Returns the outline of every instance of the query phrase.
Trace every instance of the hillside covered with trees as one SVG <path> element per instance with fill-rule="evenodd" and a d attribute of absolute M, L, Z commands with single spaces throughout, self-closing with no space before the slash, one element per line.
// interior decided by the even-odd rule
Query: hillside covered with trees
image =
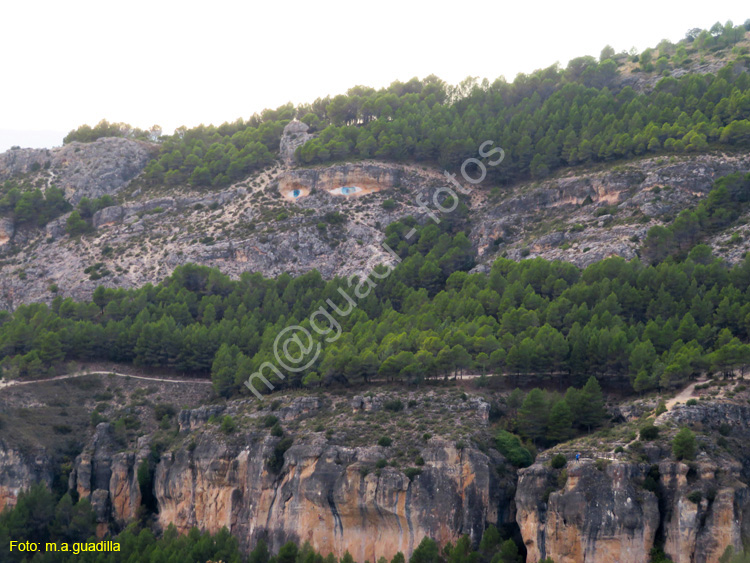
<path fill-rule="evenodd" d="M 312 368 L 277 384 L 295 386 L 382 378 L 417 383 L 425 379 L 463 373 L 549 374 L 563 385 L 584 381 L 589 375 L 630 377 L 635 391 L 676 387 L 701 370 L 728 372 L 750 360 L 750 300 L 750 259 L 731 269 L 701 244 L 693 248 L 683 262 L 668 260 L 652 266 L 612 258 L 581 270 L 570 264 L 539 259 L 516 262 L 498 258 L 489 275 L 467 273 L 474 263 L 467 239 L 456 222 L 419 227 L 419 236 L 406 239 L 413 219 L 389 225 L 387 241 L 403 258 L 392 274 L 365 296 L 350 315 L 338 319 L 343 335 L 332 344 L 317 336 L 324 350 Z M 245 388 L 240 384 L 266 360 L 273 361 L 273 338 L 288 325 L 308 326 L 310 315 L 330 301 L 346 308 L 338 289 L 352 291 L 346 279 L 323 280 L 317 272 L 268 280 L 257 274 L 244 274 L 238 282 L 206 267 L 185 266 L 160 284 L 132 290 L 98 288 L 90 303 L 56 297 L 51 306 L 41 304 L 25 305 L 0 315 L 0 351 L 4 376 L 25 378 L 57 373 L 67 360 L 131 362 L 140 366 L 166 367 L 197 374 L 212 374 L 217 392 L 227 397 Z"/>
<path fill-rule="evenodd" d="M 676 45 L 664 39 L 657 47 L 643 52 L 617 53 L 607 45 L 598 60 L 589 56 L 572 59 L 564 69 L 557 65 L 526 75 L 522 73 L 511 82 L 468 79 L 453 87 L 435 76 L 395 83 L 380 90 L 358 85 L 342 94 L 295 107 L 291 104 L 218 126 L 181 127 L 172 135 L 162 136 L 157 125 L 149 131 L 103 121 L 94 127 L 86 125 L 70 133 L 64 142 L 89 141 L 102 136 L 120 136 L 161 141 L 159 156 L 148 166 L 147 176 L 152 182 L 222 188 L 271 163 L 276 153 L 283 126 L 295 117 L 309 125 L 318 136 L 298 149 L 298 160 L 307 165 L 363 158 L 433 163 L 445 168 L 458 166 L 464 159 L 475 156 L 476 147 L 489 138 L 504 147 L 507 157 L 502 166 L 489 171 L 491 181 L 504 184 L 528 177 L 541 178 L 562 167 L 660 153 L 701 152 L 713 147 L 742 148 L 750 145 L 750 91 L 748 35 L 750 20 L 741 25 L 717 23 L 708 30 L 692 29 Z M 718 59 L 728 63 L 714 73 L 696 72 L 696 66 Z M 632 88 L 640 76 L 651 79 L 655 86 Z"/>

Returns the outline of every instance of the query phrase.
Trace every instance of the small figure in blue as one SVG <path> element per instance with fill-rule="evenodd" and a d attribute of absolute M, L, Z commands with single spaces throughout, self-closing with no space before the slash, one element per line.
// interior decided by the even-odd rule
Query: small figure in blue
<path fill-rule="evenodd" d="M 576 456 L 576 461 L 578 462 L 580 458 L 580 453 L 577 453 Z"/>

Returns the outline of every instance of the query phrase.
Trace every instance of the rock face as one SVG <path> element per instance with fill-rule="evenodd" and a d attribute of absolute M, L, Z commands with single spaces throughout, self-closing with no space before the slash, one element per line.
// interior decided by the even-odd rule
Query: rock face
<path fill-rule="evenodd" d="M 6 507 L 11 507 L 16 504 L 18 493 L 23 490 L 27 489 L 36 483 L 44 483 L 50 486 L 53 481 L 53 468 L 49 459 L 43 451 L 33 452 L 22 452 L 5 444 L 0 441 L 0 513 Z"/>
<path fill-rule="evenodd" d="M 8 217 L 0 217 L 0 247 L 8 244 L 13 237 L 15 232 L 15 228 L 14 223 L 12 219 Z"/>
<path fill-rule="evenodd" d="M 465 533 L 477 542 L 487 524 L 508 522 L 511 511 L 510 489 L 500 483 L 490 458 L 480 452 L 470 449 L 459 451 L 447 443 L 432 443 L 422 453 L 425 463 L 422 473 L 411 480 L 401 472 L 391 468 L 365 474 L 363 468 L 383 457 L 380 448 L 347 448 L 329 445 L 322 439 L 291 447 L 286 453 L 283 467 L 278 475 L 269 472 L 266 463 L 279 439 L 267 438 L 257 445 L 231 447 L 202 439 L 192 452 L 181 450 L 164 457 L 157 468 L 155 479 L 160 521 L 165 525 L 172 522 L 183 532 L 195 525 L 215 532 L 225 525 L 247 545 L 262 537 L 268 538 L 271 548 L 277 549 L 288 540 L 307 541 L 322 553 L 331 552 L 340 557 L 348 550 L 357 561 L 391 558 L 399 550 L 409 555 L 425 535 L 442 542 L 454 541 Z"/>
<path fill-rule="evenodd" d="M 595 562 L 600 563 L 639 563 L 647 561 L 660 520 L 657 496 L 635 484 L 648 468 L 624 463 L 613 463 L 600 472 L 592 462 L 582 462 L 568 467 L 568 480 L 560 491 L 550 492 L 555 486 L 557 476 L 548 468 L 538 464 L 520 472 L 516 499 L 517 513 L 516 518 L 526 545 L 528 562 L 534 562 L 549 556 L 557 563 Z"/>
<path fill-rule="evenodd" d="M 555 491 L 557 474 L 548 467 L 538 464 L 520 471 L 516 499 L 517 512 L 516 518 L 527 549 L 527 562 L 533 563 L 547 556 L 560 563 L 599 562 L 604 563 L 648 561 L 650 550 L 660 538 L 666 554 L 676 563 L 716 563 L 729 545 L 739 551 L 750 527 L 750 495 L 746 485 L 738 479 L 740 465 L 729 466 L 699 461 L 695 475 L 688 477 L 691 469 L 687 464 L 665 460 L 658 464 L 659 482 L 656 494 L 643 488 L 644 479 L 651 469 L 649 465 L 614 461 L 599 469 L 591 460 L 569 464 L 567 481 L 561 489 Z M 702 499 L 695 503 L 687 497 L 696 491 L 702 491 Z M 717 473 L 724 473 L 718 481 Z"/>
<path fill-rule="evenodd" d="M 305 188 L 310 190 L 334 188 L 344 186 L 356 186 L 370 190 L 389 189 L 400 185 L 404 172 L 403 167 L 381 164 L 344 164 L 321 169 L 297 169 L 288 171 L 280 178 L 279 187 L 282 192 L 294 189 Z"/>
<path fill-rule="evenodd" d="M 280 156 L 288 166 L 294 164 L 294 154 L 297 148 L 301 146 L 314 136 L 308 132 L 310 126 L 297 120 L 293 120 L 284 127 L 280 143 Z"/>
<path fill-rule="evenodd" d="M 136 518 L 138 509 L 141 503 L 141 494 L 136 472 L 141 462 L 149 453 L 147 440 L 140 440 L 137 453 L 127 452 L 117 452 L 118 447 L 115 440 L 112 427 L 109 423 L 100 423 L 84 451 L 76 458 L 74 468 L 69 477 L 69 489 L 76 491 L 81 498 L 89 498 L 97 517 L 99 536 L 103 535 L 111 523 L 120 527 Z"/>
<path fill-rule="evenodd" d="M 392 556 L 400 550 L 408 556 L 426 535 L 444 544 L 466 534 L 477 544 L 487 524 L 507 524 L 513 522 L 513 482 L 508 478 L 500 478 L 495 467 L 504 461 L 497 452 L 483 453 L 470 447 L 459 450 L 452 443 L 434 438 L 419 451 L 425 462 L 421 473 L 411 478 L 391 466 L 375 471 L 374 464 L 388 453 L 379 446 L 349 448 L 330 444 L 320 434 L 298 441 L 285 452 L 283 466 L 274 474 L 267 464 L 281 438 L 253 434 L 235 435 L 228 441 L 204 430 L 206 419 L 223 411 L 211 406 L 180 413 L 179 421 L 185 445 L 163 455 L 154 472 L 154 490 L 161 526 L 172 524 L 183 533 L 195 526 L 215 532 L 226 526 L 247 547 L 264 537 L 275 551 L 288 540 L 309 541 L 318 551 L 341 556 L 348 550 L 358 562 Z M 77 457 L 68 485 L 93 503 L 102 534 L 110 523 L 117 528 L 134 519 L 142 499 L 137 477 L 139 465 L 148 454 L 148 444 L 140 440 L 136 452 L 117 452 L 111 424 L 101 423 L 81 455 Z M 320 407 L 318 398 L 300 397 L 278 412 L 280 419 L 287 420 L 316 412 Z"/>
<path fill-rule="evenodd" d="M 746 483 L 750 474 L 750 455 L 742 448 L 732 448 L 731 457 L 724 452 L 701 453 L 695 462 L 688 464 L 670 459 L 670 453 L 653 444 L 647 454 L 655 462 L 650 464 L 589 459 L 567 463 L 567 481 L 561 484 L 560 472 L 541 462 L 520 471 L 516 496 L 516 518 L 527 549 L 527 562 L 532 563 L 549 556 L 557 563 L 603 562 L 648 562 L 650 549 L 658 543 L 674 563 L 717 563 L 728 545 L 740 550 L 750 531 L 750 492 Z M 681 405 L 657 418 L 658 425 L 691 426 L 714 432 L 723 424 L 730 425 L 732 438 L 745 444 L 750 432 L 750 406 L 724 402 L 701 402 L 694 406 Z M 655 488 L 644 488 L 647 475 L 655 479 Z"/>
<path fill-rule="evenodd" d="M 14 229 L 7 220 L 0 225 L 0 253 L 12 256 L 0 266 L 0 308 L 12 309 L 21 303 L 53 300 L 49 287 L 56 284 L 60 296 L 87 300 L 97 285 L 128 288 L 161 281 L 178 266 L 190 262 L 218 268 L 234 278 L 249 270 L 272 277 L 287 273 L 297 276 L 316 268 L 324 278 L 368 273 L 375 265 L 393 261 L 382 245 L 385 226 L 408 215 L 423 223 L 446 216 L 438 211 L 433 200 L 438 188 L 448 183 L 439 170 L 401 164 L 367 161 L 310 169 L 274 167 L 225 190 L 208 193 L 161 189 L 138 196 L 136 191 L 119 204 L 99 211 L 92 220 L 97 230 L 78 241 L 65 236 L 66 215 L 47 224 L 46 230 Z M 748 155 L 708 155 L 645 159 L 594 171 L 572 169 L 559 177 L 507 187 L 478 186 L 469 196 L 468 237 L 478 252 L 479 272 L 501 255 L 514 259 L 540 257 L 583 265 L 612 256 L 634 259 L 649 228 L 672 219 L 680 210 L 696 205 L 709 191 L 715 179 L 730 172 L 750 170 Z M 750 223 L 720 233 L 712 243 L 717 255 L 737 263 L 750 248 Z M 111 274 L 99 280 L 90 280 L 86 268 L 101 261 Z M 4 170 L 25 170 L 19 151 L 9 151 Z M 121 139 L 104 139 L 80 148 L 79 156 L 94 145 L 137 143 Z M 344 185 L 361 188 L 354 193 L 337 193 Z M 740 241 L 727 241 L 734 231 L 741 235 Z M 23 281 L 15 273 L 21 269 L 27 275 Z M 328 222 L 332 215 L 341 221 Z"/>
<path fill-rule="evenodd" d="M 572 171 L 563 176 L 539 182 L 514 191 L 495 204 L 484 208 L 477 216 L 472 236 L 480 256 L 490 256 L 502 249 L 510 259 L 539 256 L 551 260 L 564 260 L 583 267 L 611 256 L 620 256 L 628 260 L 636 257 L 642 240 L 650 227 L 674 216 L 682 210 L 695 205 L 706 196 L 717 178 L 734 172 L 750 170 L 750 159 L 746 156 L 700 155 L 692 158 L 671 160 L 653 158 L 635 162 L 598 172 L 576 173 Z M 534 236 L 531 243 L 524 242 L 544 223 L 553 224 L 555 220 L 563 219 L 564 226 L 555 225 L 553 232 Z M 638 218 L 629 220 L 624 224 L 618 224 L 624 215 Z"/>
<path fill-rule="evenodd" d="M 386 210 L 380 203 L 394 194 L 391 188 L 354 199 L 330 194 L 326 189 L 315 189 L 310 195 L 290 204 L 294 209 L 272 227 L 258 220 L 272 203 L 262 199 L 271 193 L 280 201 L 276 176 L 269 176 L 266 184 L 259 187 L 240 185 L 216 193 L 153 197 L 145 200 L 129 201 L 97 211 L 92 220 L 97 231 L 83 240 L 96 239 L 94 244 L 81 244 L 65 234 L 66 214 L 47 224 L 45 231 L 37 230 L 38 244 L 33 252 L 18 251 L 11 262 L 0 266 L 0 308 L 11 309 L 23 302 L 49 300 L 53 297 L 48 288 L 53 284 L 58 286 L 60 296 L 88 299 L 96 286 L 137 287 L 169 276 L 175 267 L 189 262 L 216 267 L 234 278 L 247 271 L 276 276 L 286 272 L 297 276 L 316 268 L 325 278 L 367 273 L 377 264 L 391 262 L 393 258 L 380 243 L 383 239 L 382 227 L 408 214 L 420 216 L 421 210 L 402 205 Z M 436 180 L 421 171 L 409 171 L 402 166 L 382 164 L 357 164 L 318 170 L 294 171 L 283 177 L 302 179 L 322 187 L 327 179 L 359 179 L 379 182 L 384 186 L 399 185 L 412 191 Z M 92 281 L 84 271 L 89 265 L 102 261 L 113 275 Z M 339 212 L 345 221 L 329 225 L 326 214 Z M 26 272 L 26 280 L 12 274 L 20 268 Z M 107 246 L 117 250 L 105 256 L 100 251 Z M 254 229 L 245 229 L 251 222 Z"/>
<path fill-rule="evenodd" d="M 717 451 L 707 441 L 695 462 L 685 463 L 673 460 L 666 444 L 652 443 L 646 453 L 650 463 L 600 459 L 586 453 L 579 463 L 570 459 L 565 470 L 554 470 L 543 460 L 517 472 L 497 470 L 508 465 L 493 448 L 483 452 L 470 445 L 458 450 L 453 443 L 435 437 L 420 445 L 421 473 L 409 477 L 394 466 L 375 470 L 376 462 L 394 453 L 379 446 L 347 447 L 333 443 L 317 432 L 296 435 L 276 472 L 267 464 L 281 440 L 261 431 L 238 431 L 226 437 L 208 419 L 237 413 L 242 401 L 222 405 L 208 405 L 179 413 L 180 439 L 161 459 L 153 472 L 153 490 L 160 525 L 174 524 L 183 533 L 194 526 L 215 532 L 226 525 L 246 548 L 262 537 L 276 550 L 288 540 L 308 542 L 319 551 L 341 556 L 348 550 L 359 563 L 402 552 L 408 556 L 426 535 L 443 544 L 468 534 L 476 546 L 489 523 L 510 528 L 515 522 L 525 545 L 528 563 L 551 557 L 556 563 L 640 563 L 648 560 L 651 547 L 661 546 L 674 563 L 716 563 L 729 545 L 739 550 L 750 533 L 750 454 L 740 447 Z M 93 503 L 101 535 L 137 519 L 142 502 L 137 470 L 150 455 L 148 437 L 142 437 L 128 449 L 117 441 L 109 423 L 101 423 L 75 462 L 68 487 Z M 693 426 L 711 433 L 723 423 L 731 426 L 730 439 L 744 445 L 750 433 L 750 406 L 737 403 L 700 401 L 698 405 L 678 407 L 658 418 L 659 425 Z M 0 443 L 0 504 L 14 505 L 18 492 L 37 482 L 52 483 L 52 464 L 42 451 L 23 454 Z M 320 412 L 325 407 L 318 397 L 300 395 L 275 412 L 284 421 L 297 421 Z M 353 396 L 347 403 L 355 413 L 381 408 L 383 396 Z M 481 414 L 487 403 L 465 401 L 463 408 Z"/>
<path fill-rule="evenodd" d="M 0 182 L 18 175 L 38 172 L 47 177 L 48 183 L 53 183 L 65 191 L 66 198 L 74 205 L 84 197 L 96 198 L 106 194 L 113 194 L 126 185 L 142 171 L 153 155 L 155 146 L 143 142 L 120 138 L 102 138 L 90 143 L 82 143 L 74 142 L 59 148 L 51 149 L 16 149 L 0 154 Z"/>

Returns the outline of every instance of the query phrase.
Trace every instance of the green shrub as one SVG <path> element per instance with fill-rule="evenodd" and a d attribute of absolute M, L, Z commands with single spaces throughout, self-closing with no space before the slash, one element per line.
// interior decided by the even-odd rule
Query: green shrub
<path fill-rule="evenodd" d="M 231 416 L 228 415 L 223 417 L 222 422 L 220 426 L 220 430 L 225 434 L 229 434 L 234 432 L 236 428 L 236 424 Z"/>
<path fill-rule="evenodd" d="M 529 467 L 533 462 L 533 458 L 531 452 L 522 446 L 520 439 L 513 434 L 502 429 L 496 437 L 496 442 L 498 450 L 503 456 L 507 458 L 510 463 L 517 467 Z"/>
<path fill-rule="evenodd" d="M 680 460 L 693 460 L 697 452 L 697 444 L 695 436 L 693 432 L 687 428 L 682 428 L 674 438 L 672 444 L 672 450 L 675 457 Z"/>
<path fill-rule="evenodd" d="M 334 225 L 338 225 L 342 224 L 346 222 L 346 216 L 337 211 L 329 211 L 324 216 L 324 220 L 329 224 Z"/>
<path fill-rule="evenodd" d="M 656 492 L 658 487 L 658 482 L 660 478 L 660 474 L 659 470 L 658 465 L 654 464 L 650 468 L 648 473 L 644 480 L 643 484 L 643 488 L 647 490 L 652 492 Z"/>
<path fill-rule="evenodd" d="M 397 399 L 393 399 L 385 402 L 384 404 L 384 408 L 389 411 L 394 412 L 398 412 L 403 410 L 404 406 L 401 400 Z"/>
<path fill-rule="evenodd" d="M 686 405 L 689 406 L 694 406 L 698 404 L 698 403 L 697 399 L 693 398 L 686 400 Z"/>
<path fill-rule="evenodd" d="M 272 415 L 268 414 L 270 415 L 266 415 L 262 420 L 263 427 L 270 428 L 277 424 L 279 420 L 276 416 Z"/>
<path fill-rule="evenodd" d="M 161 403 L 154 406 L 154 416 L 157 421 L 161 421 L 164 417 L 171 418 L 176 415 L 176 410 L 174 406 L 170 404 Z"/>
<path fill-rule="evenodd" d="M 409 467 L 404 470 L 404 473 L 411 482 L 414 478 L 420 474 L 421 474 L 422 470 L 418 468 L 414 467 Z"/>
<path fill-rule="evenodd" d="M 278 444 L 275 447 L 273 452 L 267 462 L 268 469 L 273 473 L 278 474 L 283 467 L 284 461 L 284 453 L 292 446 L 293 442 L 289 436 L 280 440 Z"/>
<path fill-rule="evenodd" d="M 91 415 L 90 419 L 92 427 L 96 427 L 99 423 L 107 421 L 107 417 L 102 416 L 99 412 L 95 411 L 91 413 Z"/>
<path fill-rule="evenodd" d="M 391 438 L 386 436 L 382 436 L 378 441 L 378 445 L 382 447 L 390 447 L 392 444 L 392 440 Z"/>
<path fill-rule="evenodd" d="M 640 434 L 640 439 L 644 441 L 651 441 L 657 438 L 659 434 L 659 428 L 652 424 L 642 427 L 639 432 Z"/>
<path fill-rule="evenodd" d="M 555 469 L 560 469 L 566 466 L 567 462 L 566 457 L 562 454 L 558 453 L 551 458 L 550 462 L 550 466 Z"/>
<path fill-rule="evenodd" d="M 699 504 L 702 499 L 702 495 L 701 491 L 697 490 L 693 491 L 687 495 L 687 499 L 694 504 Z"/>
<path fill-rule="evenodd" d="M 271 429 L 271 435 L 275 437 L 282 437 L 284 434 L 283 429 L 279 423 L 277 422 Z"/>
<path fill-rule="evenodd" d="M 657 490 L 658 486 L 657 482 L 653 477 L 649 476 L 647 476 L 644 480 L 643 484 L 643 488 L 649 491 L 654 492 Z"/>
<path fill-rule="evenodd" d="M 388 460 L 380 458 L 376 463 L 375 466 L 377 469 L 381 469 L 386 467 L 387 465 L 387 461 Z"/>
<path fill-rule="evenodd" d="M 722 423 L 719 427 L 718 432 L 723 436 L 728 436 L 731 432 L 732 426 L 728 423 Z"/>

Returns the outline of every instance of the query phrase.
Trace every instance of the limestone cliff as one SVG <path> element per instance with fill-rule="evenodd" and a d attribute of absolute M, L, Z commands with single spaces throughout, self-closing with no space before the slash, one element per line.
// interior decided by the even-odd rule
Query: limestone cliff
<path fill-rule="evenodd" d="M 366 473 L 364 469 L 382 457 L 379 448 L 350 448 L 328 445 L 323 438 L 291 447 L 286 453 L 283 467 L 277 476 L 268 470 L 266 462 L 279 439 L 269 438 L 259 443 L 233 446 L 220 445 L 212 440 L 200 440 L 193 451 L 180 450 L 164 457 L 158 466 L 155 479 L 160 521 L 163 525 L 173 523 L 183 532 L 193 526 L 215 531 L 225 525 L 248 546 L 261 537 L 267 538 L 275 550 L 288 540 L 307 541 L 322 553 L 332 552 L 340 557 L 348 550 L 358 561 L 374 561 L 383 556 L 390 558 L 399 550 L 409 555 L 425 535 L 446 543 L 466 534 L 477 542 L 487 524 L 507 521 L 511 512 L 511 491 L 501 485 L 491 457 L 472 449 L 456 450 L 455 446 L 436 440 L 421 451 L 426 464 L 420 473 L 411 480 L 402 472 L 392 468 Z"/>
<path fill-rule="evenodd" d="M 69 488 L 76 491 L 80 498 L 89 498 L 96 513 L 101 533 L 105 531 L 111 523 L 119 527 L 135 519 L 141 503 L 141 493 L 137 477 L 137 470 L 141 462 L 149 454 L 147 438 L 140 440 L 136 452 L 118 452 L 113 434 L 111 424 L 101 423 L 97 427 L 93 436 L 82 453 L 77 457 L 74 468 L 69 477 Z"/>
<path fill-rule="evenodd" d="M 420 473 L 411 478 L 391 466 L 375 471 L 370 470 L 384 455 L 382 447 L 343 447 L 330 444 L 321 436 L 294 445 L 285 452 L 283 466 L 277 474 L 270 470 L 267 462 L 281 438 L 242 435 L 226 443 L 211 434 L 199 434 L 185 441 L 194 445 L 163 454 L 154 474 L 154 492 L 158 505 L 158 519 L 163 528 L 172 523 L 182 533 L 195 526 L 214 532 L 225 526 L 245 545 L 252 546 L 257 539 L 265 538 L 273 550 L 290 540 L 309 541 L 318 551 L 342 556 L 347 549 L 358 561 L 391 558 L 399 550 L 408 555 L 426 535 L 446 544 L 466 534 L 476 543 L 487 525 L 512 522 L 512 483 L 499 477 L 494 467 L 503 460 L 496 452 L 488 455 L 471 448 L 458 449 L 451 443 L 435 438 L 420 451 L 425 463 Z M 114 453 L 111 425 L 102 422 L 85 451 L 77 458 L 69 487 L 93 502 L 102 534 L 110 522 L 118 527 L 134 519 L 142 500 L 136 472 L 148 451 L 141 442 L 137 453 Z"/>
<path fill-rule="evenodd" d="M 51 461 L 42 449 L 27 452 L 11 447 L 0 440 L 0 512 L 7 506 L 14 506 L 19 492 L 28 488 L 33 484 L 42 482 L 50 486 L 53 480 L 53 469 Z"/>
<path fill-rule="evenodd" d="M 348 550 L 359 563 L 402 551 L 408 555 L 425 535 L 445 544 L 466 533 L 476 545 L 488 524 L 519 531 L 530 563 L 549 557 L 557 563 L 646 562 L 653 547 L 661 547 L 674 563 L 717 563 L 728 545 L 739 549 L 750 535 L 750 456 L 743 447 L 750 433 L 750 405 L 724 400 L 677 406 L 657 419 L 665 438 L 616 454 L 586 450 L 591 439 L 562 446 L 584 451 L 580 463 L 570 457 L 564 470 L 551 468 L 546 451 L 533 466 L 515 472 L 495 449 L 434 437 L 424 441 L 405 434 L 394 447 L 375 446 L 373 436 L 346 441 L 333 436 L 343 431 L 342 420 L 354 423 L 349 436 L 358 437 L 372 422 L 390 417 L 382 408 L 388 397 L 380 394 L 336 400 L 312 395 L 286 399 L 272 411 L 245 399 L 182 410 L 176 420 L 180 432 L 154 466 L 149 434 L 124 445 L 108 423 L 100 423 L 74 464 L 68 486 L 94 505 L 101 533 L 119 529 L 142 514 L 144 501 L 137 473 L 151 462 L 155 518 L 162 527 L 173 524 L 183 533 L 194 526 L 214 532 L 225 526 L 247 547 L 264 537 L 274 550 L 289 540 L 308 541 L 320 552 L 341 555 Z M 13 504 L 18 491 L 38 481 L 52 483 L 52 465 L 42 451 L 24 453 L 5 447 L 0 449 L 0 501 Z M 465 400 L 420 395 L 414 416 L 431 417 L 438 412 L 468 428 L 489 429 L 488 404 L 477 396 Z M 694 462 L 675 461 L 669 447 L 670 436 L 681 426 L 692 426 L 699 434 L 700 453 Z M 290 431 L 291 447 L 281 449 L 280 463 L 271 466 L 283 438 L 271 436 L 262 420 L 272 413 Z M 234 433 L 222 434 L 216 421 L 230 414 L 240 427 Z M 403 449 L 420 460 L 411 470 L 398 452 Z M 327 420 L 335 433 L 320 432 L 320 420 Z M 726 443 L 717 440 L 719 428 Z"/>
<path fill-rule="evenodd" d="M 645 455 L 651 458 L 648 463 L 630 461 L 620 453 L 621 459 L 590 459 L 595 455 L 588 455 L 579 462 L 570 461 L 565 470 L 554 470 L 543 462 L 519 471 L 516 518 L 527 549 L 527 562 L 531 563 L 550 556 L 556 563 L 609 562 L 648 562 L 650 549 L 658 544 L 675 563 L 716 563 L 729 545 L 740 551 L 750 532 L 750 492 L 746 483 L 750 465 L 750 456 L 740 447 L 731 449 L 731 456 L 705 441 L 703 451 L 694 462 L 680 462 L 671 458 L 669 450 L 653 444 Z M 657 423 L 665 427 L 688 425 L 706 432 L 715 431 L 722 424 L 730 424 L 732 438 L 744 443 L 750 430 L 750 407 L 740 404 L 712 402 L 680 407 L 661 416 Z"/>
<path fill-rule="evenodd" d="M 615 463 L 600 471 L 595 468 L 593 462 L 582 462 L 567 468 L 567 481 L 561 490 L 554 490 L 557 477 L 551 469 L 539 464 L 520 471 L 516 501 L 518 511 L 516 516 L 527 550 L 527 562 L 535 562 L 549 556 L 557 563 L 589 562 L 614 563 L 639 563 L 647 561 L 659 523 L 658 499 L 654 494 L 644 490 L 635 483 L 647 469 L 636 465 Z"/>

